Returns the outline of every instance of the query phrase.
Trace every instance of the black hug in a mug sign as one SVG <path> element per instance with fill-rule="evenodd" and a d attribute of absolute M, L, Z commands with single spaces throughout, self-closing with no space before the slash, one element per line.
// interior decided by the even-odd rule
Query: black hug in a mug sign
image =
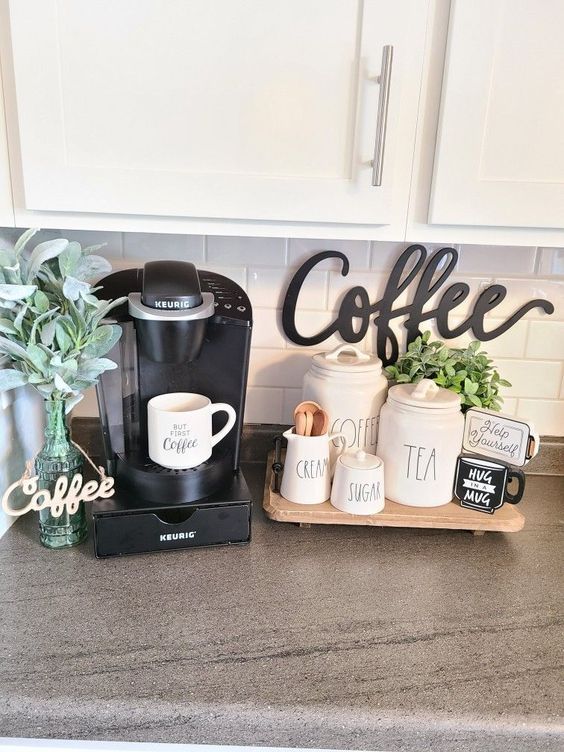
<path fill-rule="evenodd" d="M 481 291 L 474 304 L 471 314 L 457 326 L 450 328 L 447 315 L 469 297 L 470 287 L 466 282 L 456 282 L 445 289 L 436 307 L 424 312 L 425 305 L 438 291 L 455 269 L 459 253 L 453 248 L 443 248 L 436 251 L 427 259 L 427 251 L 423 245 L 412 245 L 401 254 L 390 274 L 382 299 L 371 304 L 367 290 L 359 285 L 351 287 L 344 296 L 335 320 L 314 336 L 304 336 L 298 330 L 296 323 L 296 310 L 301 289 L 310 272 L 324 260 L 335 258 L 342 262 L 341 275 L 347 277 L 350 266 L 345 254 L 335 251 L 324 251 L 314 255 L 299 268 L 289 284 L 283 305 L 282 322 L 285 334 L 293 343 L 306 346 L 318 345 L 337 332 L 345 342 L 358 343 L 366 336 L 372 315 L 377 330 L 376 341 L 377 354 L 385 365 L 395 362 L 399 354 L 397 338 L 390 326 L 390 321 L 399 317 L 406 317 L 403 325 L 407 331 L 407 343 L 411 342 L 419 335 L 422 322 L 435 319 L 438 332 L 445 339 L 455 338 L 471 329 L 477 340 L 484 342 L 498 337 L 510 328 L 531 309 L 539 308 L 551 315 L 554 311 L 554 305 L 545 299 L 535 299 L 523 305 L 495 329 L 485 332 L 484 317 L 504 300 L 508 291 L 502 284 L 493 284 Z M 416 278 L 421 273 L 411 304 L 394 308 L 394 303 Z"/>

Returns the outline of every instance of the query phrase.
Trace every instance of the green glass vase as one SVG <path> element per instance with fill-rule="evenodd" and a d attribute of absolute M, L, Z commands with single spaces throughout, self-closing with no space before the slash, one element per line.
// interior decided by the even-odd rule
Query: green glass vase
<path fill-rule="evenodd" d="M 35 461 L 35 471 L 39 478 L 38 483 L 40 489 L 47 489 L 52 493 L 58 476 L 65 475 L 70 479 L 76 474 L 82 471 L 82 456 L 71 442 L 66 417 L 64 400 L 45 400 L 46 414 L 45 442 Z M 46 547 L 52 549 L 67 548 L 81 543 L 87 536 L 87 527 L 84 503 L 80 502 L 77 512 L 70 514 L 65 507 L 60 517 L 54 517 L 48 507 L 39 511 L 40 543 Z"/>

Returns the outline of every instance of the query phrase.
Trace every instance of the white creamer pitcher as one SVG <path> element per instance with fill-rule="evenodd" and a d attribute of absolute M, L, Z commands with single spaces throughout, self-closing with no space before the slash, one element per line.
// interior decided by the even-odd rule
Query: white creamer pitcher
<path fill-rule="evenodd" d="M 318 436 L 306 436 L 295 434 L 293 427 L 282 434 L 288 441 L 281 487 L 281 495 L 286 499 L 295 503 L 308 505 L 321 503 L 329 499 L 333 466 L 330 456 L 329 446 L 332 441 L 339 438 L 345 438 L 342 433 L 330 434 L 326 433 Z M 341 442 L 341 452 L 345 442 Z"/>

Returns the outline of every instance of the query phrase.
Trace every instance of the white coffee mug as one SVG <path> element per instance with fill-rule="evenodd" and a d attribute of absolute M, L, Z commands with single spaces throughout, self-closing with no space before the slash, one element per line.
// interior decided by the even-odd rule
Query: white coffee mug
<path fill-rule="evenodd" d="M 361 450 L 355 453 L 349 453 L 341 455 L 336 462 L 334 478 L 331 493 L 331 504 L 341 511 L 356 515 L 370 515 L 378 513 L 384 509 L 385 501 L 384 478 L 384 466 L 382 460 L 378 457 Z"/>
<path fill-rule="evenodd" d="M 158 395 L 149 400 L 147 409 L 148 425 L 148 456 L 156 463 L 169 469 L 187 469 L 195 467 L 206 461 L 211 456 L 213 447 L 227 435 L 235 423 L 236 413 L 231 405 L 224 403 L 212 404 L 209 398 L 201 394 L 180 392 Z M 217 433 L 212 435 L 212 414 L 224 410 L 228 415 L 227 424 Z"/>

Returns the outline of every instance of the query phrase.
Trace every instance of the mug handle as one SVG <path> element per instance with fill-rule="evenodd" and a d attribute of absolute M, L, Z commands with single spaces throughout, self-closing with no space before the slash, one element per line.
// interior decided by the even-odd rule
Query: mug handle
<path fill-rule="evenodd" d="M 525 476 L 523 472 L 517 469 L 508 469 L 507 482 L 508 485 L 513 478 L 517 478 L 519 484 L 516 493 L 511 495 L 506 486 L 504 502 L 505 501 L 511 504 L 517 504 L 522 498 L 525 488 Z"/>
<path fill-rule="evenodd" d="M 226 424 L 219 432 L 212 436 L 211 441 L 211 447 L 213 447 L 226 436 L 233 426 L 236 420 L 236 412 L 232 406 L 226 403 L 215 403 L 210 406 L 210 415 L 220 411 L 225 411 L 228 415 L 228 420 Z"/>

